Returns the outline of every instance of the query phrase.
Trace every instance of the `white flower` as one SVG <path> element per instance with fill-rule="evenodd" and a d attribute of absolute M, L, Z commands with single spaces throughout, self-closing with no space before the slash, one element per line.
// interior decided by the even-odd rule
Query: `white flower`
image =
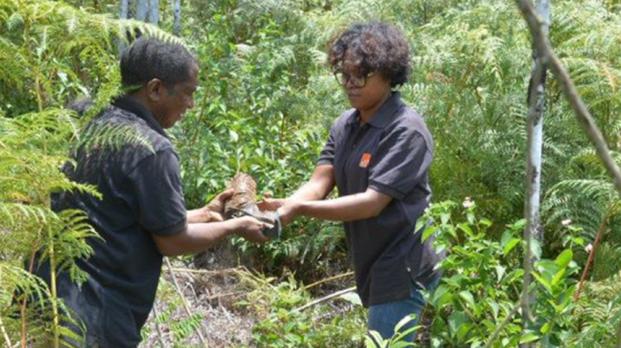
<path fill-rule="evenodd" d="M 572 220 L 570 219 L 565 219 L 561 221 L 561 223 L 563 226 L 567 226 L 571 224 Z"/>
<path fill-rule="evenodd" d="M 467 209 L 473 206 L 474 205 L 474 201 L 471 200 L 471 197 L 466 197 L 463 203 L 462 202 L 463 207 Z"/>
<path fill-rule="evenodd" d="M 593 247 L 591 243 L 590 243 L 585 247 L 585 251 L 588 253 L 590 253 L 592 251 Z"/>

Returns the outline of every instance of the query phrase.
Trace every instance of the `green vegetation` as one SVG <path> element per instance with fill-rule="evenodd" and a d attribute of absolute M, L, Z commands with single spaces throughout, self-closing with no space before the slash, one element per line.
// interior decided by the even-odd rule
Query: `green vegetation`
<path fill-rule="evenodd" d="M 58 323 L 62 320 L 55 292 L 23 269 L 32 267 L 34 250 L 43 250 L 56 269 L 68 269 L 77 282 L 85 278 L 74 262 L 92 252 L 84 240 L 96 234 L 79 211 L 51 212 L 49 195 L 62 189 L 94 192 L 94 188 L 69 182 L 58 170 L 74 144 L 85 139 L 81 127 L 119 91 L 118 43 L 138 32 L 184 41 L 199 56 L 201 70 L 195 106 L 171 132 L 181 158 L 185 197 L 188 207 L 198 207 L 222 190 L 237 171 L 252 173 L 261 189 L 284 197 L 309 177 L 331 121 L 348 106 L 324 59 L 328 39 L 354 21 L 377 19 L 393 22 L 404 30 L 414 51 L 411 82 L 402 88 L 403 99 L 424 115 L 437 144 L 431 176 L 435 203 L 427 217 L 435 222 L 427 228 L 451 254 L 442 264 L 446 274 L 437 292 L 428 295 L 430 324 L 424 335 L 433 347 L 483 346 L 509 315 L 492 346 L 511 347 L 529 340 L 543 346 L 607 347 L 615 345 L 621 316 L 618 273 L 621 268 L 621 212 L 617 193 L 552 78 L 548 80 L 544 121 L 543 211 L 544 242 L 534 249 L 543 257 L 535 266 L 536 330 L 523 333 L 520 315 L 511 314 L 522 294 L 523 215 L 526 157 L 526 92 L 531 65 L 531 39 L 513 1 L 337 0 L 195 0 L 183 2 L 181 38 L 172 37 L 172 11 L 162 0 L 160 28 L 139 22 L 117 20 L 117 0 L 26 1 L 0 0 L 0 253 L 0 342 L 13 346 L 21 341 L 69 335 Z M 232 340 L 225 344 L 278 347 L 355 347 L 365 343 L 365 316 L 361 306 L 342 299 L 295 311 L 315 297 L 351 286 L 350 278 L 330 286 L 305 289 L 304 285 L 347 270 L 344 236 L 338 224 L 306 220 L 287 228 L 282 239 L 259 247 L 234 238 L 227 247 L 236 261 L 252 269 L 236 282 L 245 293 L 232 300 L 231 309 L 254 319 L 249 342 Z M 593 0 L 565 1 L 553 1 L 551 41 L 582 94 L 617 159 L 620 149 L 621 9 L 618 1 Z M 183 302 L 168 280 L 161 283 L 158 301 L 166 304 L 143 334 L 147 340 L 157 336 L 156 323 L 171 334 L 167 337 L 176 346 L 196 345 L 202 317 L 182 313 Z M 584 250 L 602 230 L 602 241 L 580 301 L 571 300 L 589 254 Z M 64 107 L 78 96 L 91 96 L 95 105 L 82 117 Z M 466 196 L 476 202 L 476 208 L 457 209 Z M 397 348 L 404 342 L 384 343 Z M 186 266 L 188 258 L 176 261 Z"/>

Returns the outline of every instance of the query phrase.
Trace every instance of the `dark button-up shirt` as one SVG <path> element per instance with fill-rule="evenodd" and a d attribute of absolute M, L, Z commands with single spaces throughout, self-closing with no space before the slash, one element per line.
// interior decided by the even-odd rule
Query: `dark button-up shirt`
<path fill-rule="evenodd" d="M 89 221 L 103 239 L 88 240 L 95 253 L 88 259 L 79 261 L 79 266 L 89 274 L 89 280 L 78 290 L 65 274 L 59 277 L 59 294 L 73 311 L 84 321 L 91 336 L 98 336 L 100 345 L 114 347 L 136 346 L 140 340 L 140 330 L 147 318 L 153 304 L 160 274 L 162 257 L 155 244 L 151 234 L 168 235 L 182 231 L 186 226 L 186 213 L 180 179 L 179 161 L 172 144 L 161 127 L 146 108 L 130 97 L 121 97 L 107 108 L 88 125 L 82 138 L 86 138 L 73 155 L 77 166 L 65 166 L 64 171 L 73 181 L 95 185 L 103 197 L 99 199 L 90 195 L 76 192 L 62 192 L 52 197 L 52 208 L 57 211 L 70 208 L 83 210 L 87 213 Z"/>
<path fill-rule="evenodd" d="M 394 92 L 369 121 L 362 125 L 357 111 L 350 110 L 342 114 L 332 126 L 328 140 L 320 155 L 318 164 L 332 164 L 338 191 L 341 196 L 364 192 L 369 188 L 392 197 L 391 203 L 376 217 L 344 223 L 347 242 L 354 267 L 358 292 L 365 306 L 405 299 L 409 296 L 413 287 L 429 285 L 437 275 L 434 270 L 438 257 L 432 248 L 431 241 L 421 242 L 421 232 L 414 232 L 416 222 L 429 204 L 431 191 L 428 180 L 428 172 L 433 152 L 433 140 L 422 118 L 402 102 L 398 92 Z"/>

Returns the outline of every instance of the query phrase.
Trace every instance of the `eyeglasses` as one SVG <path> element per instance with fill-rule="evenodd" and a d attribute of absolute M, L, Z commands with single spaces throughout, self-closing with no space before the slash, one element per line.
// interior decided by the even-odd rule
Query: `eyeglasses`
<path fill-rule="evenodd" d="M 344 86 L 350 83 L 355 88 L 361 88 L 365 86 L 369 78 L 373 76 L 375 72 L 370 72 L 363 76 L 359 76 L 351 75 L 341 71 L 334 71 L 334 75 L 337 81 Z"/>

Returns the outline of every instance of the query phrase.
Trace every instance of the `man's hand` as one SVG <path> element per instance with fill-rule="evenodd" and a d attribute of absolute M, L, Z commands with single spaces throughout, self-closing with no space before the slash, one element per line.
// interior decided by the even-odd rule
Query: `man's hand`
<path fill-rule="evenodd" d="M 188 223 L 199 223 L 214 222 L 223 221 L 224 205 L 226 201 L 232 197 L 234 193 L 234 189 L 227 189 L 219 194 L 214 198 L 208 204 L 201 208 L 193 210 L 187 212 L 187 217 Z"/>
<path fill-rule="evenodd" d="M 271 192 L 265 192 L 263 195 L 264 198 L 261 201 L 257 202 L 257 207 L 262 211 L 274 211 L 276 210 L 285 204 L 286 200 L 287 199 L 279 198 L 272 198 L 272 196 Z"/>
<path fill-rule="evenodd" d="M 251 242 L 258 243 L 263 243 L 269 240 L 261 231 L 268 226 L 267 224 L 249 216 L 245 216 L 229 220 L 235 222 L 235 230 L 238 235 Z"/>
<path fill-rule="evenodd" d="M 283 227 L 287 225 L 295 219 L 299 215 L 299 211 L 301 206 L 301 202 L 294 200 L 286 200 L 278 209 L 277 211 L 280 217 L 280 220 Z"/>

